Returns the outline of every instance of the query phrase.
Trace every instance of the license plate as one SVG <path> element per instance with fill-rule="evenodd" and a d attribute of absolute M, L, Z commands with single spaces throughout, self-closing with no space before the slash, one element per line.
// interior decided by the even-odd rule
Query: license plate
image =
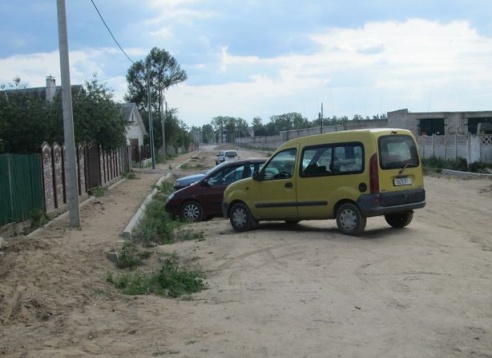
<path fill-rule="evenodd" d="M 394 186 L 401 186 L 408 185 L 412 185 L 412 178 L 408 177 L 403 177 L 405 178 L 393 178 Z"/>

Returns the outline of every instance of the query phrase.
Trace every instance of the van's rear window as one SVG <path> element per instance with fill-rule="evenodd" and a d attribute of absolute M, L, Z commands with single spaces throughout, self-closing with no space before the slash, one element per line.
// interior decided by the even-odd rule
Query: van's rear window
<path fill-rule="evenodd" d="M 383 169 L 398 169 L 412 167 L 419 167 L 419 159 L 417 147 L 415 141 L 409 135 L 389 135 L 380 137 L 378 141 L 379 157 L 380 167 Z"/>

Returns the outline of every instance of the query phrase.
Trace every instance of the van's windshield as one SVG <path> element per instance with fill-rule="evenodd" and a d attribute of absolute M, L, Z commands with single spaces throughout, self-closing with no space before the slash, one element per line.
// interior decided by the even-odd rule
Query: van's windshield
<path fill-rule="evenodd" d="M 383 169 L 403 169 L 411 167 L 419 167 L 419 160 L 418 151 L 414 140 L 409 135 L 389 135 L 380 137 L 378 141 L 379 157 L 380 167 Z"/>

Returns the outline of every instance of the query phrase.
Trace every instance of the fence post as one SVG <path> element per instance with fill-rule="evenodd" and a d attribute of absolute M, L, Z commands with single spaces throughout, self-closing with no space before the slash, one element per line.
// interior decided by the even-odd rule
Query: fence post
<path fill-rule="evenodd" d="M 458 136 L 456 133 L 454 137 L 455 139 L 455 154 L 454 156 L 456 161 L 458 158 Z"/>
<path fill-rule="evenodd" d="M 52 153 L 51 154 L 52 148 L 47 144 L 49 143 L 44 142 L 41 147 L 43 174 L 42 172 L 43 180 L 44 192 L 45 208 L 46 212 L 50 212 L 56 208 L 55 199 L 55 190 L 53 170 Z"/>

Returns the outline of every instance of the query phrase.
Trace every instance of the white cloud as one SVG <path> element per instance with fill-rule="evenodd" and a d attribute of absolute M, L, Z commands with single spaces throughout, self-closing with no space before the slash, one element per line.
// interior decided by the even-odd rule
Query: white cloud
<path fill-rule="evenodd" d="M 492 57 L 492 39 L 481 37 L 467 22 L 457 21 L 444 24 L 420 19 L 413 19 L 401 23 L 395 22 L 370 23 L 359 29 L 333 29 L 323 33 L 312 34 L 310 38 L 318 45 L 318 52 L 308 55 L 293 55 L 264 59 L 252 56 L 235 56 L 225 47 L 220 50 L 220 68 L 224 74 L 242 71 L 249 80 L 244 82 L 234 82 L 211 86 L 183 86 L 169 89 L 170 106 L 179 107 L 184 121 L 205 123 L 217 115 L 239 116 L 249 120 L 259 115 L 266 119 L 272 115 L 295 111 L 301 112 L 310 119 L 316 116 L 321 102 L 325 102 L 328 115 L 347 116 L 351 118 L 354 114 L 373 115 L 407 107 L 412 111 L 440 110 L 462 110 L 488 93 L 492 77 L 490 61 Z M 482 107 L 487 106 L 490 101 L 482 103 Z"/>
<path fill-rule="evenodd" d="M 15 77 L 20 77 L 23 82 L 27 82 L 30 87 L 37 87 L 44 86 L 46 82 L 46 76 L 51 75 L 59 77 L 60 69 L 58 52 L 52 52 L 50 53 L 42 53 L 26 55 L 18 55 L 0 59 L 0 83 L 6 83 L 11 81 Z"/>
<path fill-rule="evenodd" d="M 195 55 L 194 62 L 180 64 L 188 71 L 189 81 L 170 88 L 166 94 L 169 106 L 179 109 L 180 119 L 190 126 L 206 124 L 215 116 L 224 115 L 241 117 L 249 121 L 258 115 L 267 121 L 270 116 L 294 111 L 299 112 L 311 120 L 315 118 L 323 101 L 326 116 L 374 115 L 402 108 L 414 111 L 477 110 L 490 109 L 492 73 L 492 39 L 479 34 L 467 21 L 456 21 L 444 23 L 419 19 L 410 19 L 403 22 L 370 22 L 359 28 L 334 28 L 305 35 L 311 52 L 265 57 L 254 55 L 239 56 L 231 49 L 236 47 L 215 42 L 205 33 L 195 34 L 194 39 L 206 45 L 201 50 L 215 48 L 215 53 L 205 52 Z M 116 47 L 115 48 L 79 49 L 70 53 L 72 84 L 81 84 L 95 73 L 115 91 L 115 99 L 121 101 L 126 90 L 126 72 L 131 64 Z M 59 64 L 58 51 L 14 56 L 0 59 L 0 83 L 10 82 L 15 75 L 33 86 L 44 86 L 47 74 L 59 78 Z M 152 0 L 158 16 L 193 18 L 194 12 L 180 10 L 169 14 L 188 1 L 164 2 Z M 134 48 L 125 50 L 135 60 L 145 57 L 150 49 Z M 172 36 L 171 27 L 157 27 L 153 35 L 162 37 Z M 176 49 L 166 48 L 170 51 L 193 52 L 192 48 Z M 198 17 L 212 14 L 196 12 Z"/>

